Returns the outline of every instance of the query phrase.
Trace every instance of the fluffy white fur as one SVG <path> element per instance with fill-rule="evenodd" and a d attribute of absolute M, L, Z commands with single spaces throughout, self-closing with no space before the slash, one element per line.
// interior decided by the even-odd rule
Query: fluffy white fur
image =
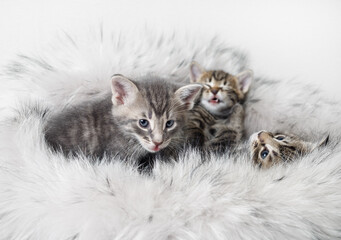
<path fill-rule="evenodd" d="M 92 164 L 83 156 L 73 159 L 66 159 L 61 155 L 50 152 L 44 141 L 42 129 L 47 113 L 99 94 L 110 87 L 110 76 L 119 73 L 132 77 L 151 73 L 178 81 L 188 81 L 189 63 L 194 59 L 207 68 L 220 68 L 235 74 L 247 67 L 247 61 L 243 55 L 215 39 L 204 40 L 202 36 L 156 35 L 148 31 L 144 34 L 116 34 L 101 31 L 76 37 L 67 36 L 49 48 L 31 56 L 20 56 L 1 74 L 2 93 L 1 97 L 0 154 L 0 239 L 320 239 L 341 238 L 341 148 L 336 144 L 340 135 L 340 106 L 315 88 L 290 81 L 265 79 L 258 77 L 252 86 L 246 105 L 247 116 L 245 122 L 248 135 L 261 129 L 295 132 L 312 139 L 322 138 L 327 133 L 331 134 L 331 144 L 323 149 L 317 150 L 292 164 L 275 166 L 265 172 L 253 167 L 247 151 L 234 156 L 212 156 L 212 160 L 202 163 L 199 155 L 191 151 L 186 152 L 179 161 L 166 164 L 157 164 L 151 176 L 140 175 L 133 167 L 114 159 L 100 164 Z"/>

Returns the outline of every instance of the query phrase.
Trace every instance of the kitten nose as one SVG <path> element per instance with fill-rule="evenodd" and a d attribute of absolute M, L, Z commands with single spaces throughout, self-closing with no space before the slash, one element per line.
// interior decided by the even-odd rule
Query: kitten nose
<path fill-rule="evenodd" d="M 212 94 L 216 95 L 217 94 L 219 90 L 217 89 L 211 89 Z"/>
<path fill-rule="evenodd" d="M 151 141 L 157 146 L 158 146 L 162 144 L 164 142 L 162 141 L 158 141 L 160 142 L 155 141 Z"/>

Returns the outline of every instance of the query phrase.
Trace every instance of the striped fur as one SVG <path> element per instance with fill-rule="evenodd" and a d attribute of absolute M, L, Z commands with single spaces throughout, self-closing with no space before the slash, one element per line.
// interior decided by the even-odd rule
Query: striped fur
<path fill-rule="evenodd" d="M 149 153 L 153 154 L 168 147 L 172 149 L 182 137 L 181 131 L 186 120 L 186 112 L 192 107 L 195 96 L 200 93 L 201 86 L 197 84 L 190 84 L 182 87 L 169 83 L 162 79 L 153 77 L 149 77 L 134 82 L 120 75 L 115 75 L 112 79 L 112 94 L 108 94 L 103 98 L 91 100 L 76 106 L 67 108 L 51 117 L 45 128 L 47 141 L 54 150 L 60 150 L 67 155 L 80 153 L 97 158 L 101 158 L 105 155 L 116 155 L 127 160 L 134 159 L 141 159 Z"/>
<path fill-rule="evenodd" d="M 220 70 L 216 71 L 206 71 L 197 63 L 193 62 L 191 66 L 191 82 L 197 82 L 205 85 L 201 97 L 198 104 L 191 112 L 188 125 L 186 129 L 189 143 L 194 146 L 206 149 L 218 151 L 223 151 L 227 148 L 232 148 L 241 140 L 243 133 L 244 110 L 242 104 L 252 79 L 252 71 L 247 71 L 235 76 Z"/>
<path fill-rule="evenodd" d="M 246 58 L 232 48 L 227 47 L 226 40 L 218 38 L 208 42 L 209 34 L 196 35 L 188 34 L 184 37 L 177 31 L 173 38 L 148 32 L 142 36 L 135 31 L 130 35 L 126 31 L 121 34 L 97 31 L 54 41 L 51 47 L 18 58 L 2 74 L 1 117 L 25 115 L 1 125 L 0 210 L 0 239 L 25 240 L 47 239 L 51 240 L 68 239 L 82 240 L 133 239 L 149 240 L 170 239 L 182 240 L 205 239 L 215 240 L 230 239 L 298 239 L 302 240 L 321 239 L 341 239 L 341 151 L 339 142 L 341 134 L 341 123 L 340 98 L 335 99 L 310 83 L 303 83 L 296 80 L 256 77 L 244 104 L 246 113 L 245 130 L 248 136 L 257 131 L 264 129 L 294 132 L 312 142 L 315 137 L 329 131 L 336 139 L 326 147 L 317 150 L 290 164 L 278 164 L 265 171 L 261 171 L 252 165 L 249 155 L 249 146 L 238 155 L 225 154 L 220 156 L 212 155 L 210 161 L 204 161 L 196 152 L 188 151 L 174 164 L 157 164 L 150 178 L 136 172 L 136 168 L 118 161 L 103 162 L 99 164 L 90 164 L 87 157 L 78 157 L 72 161 L 59 154 L 52 153 L 46 149 L 40 128 L 45 121 L 33 111 L 36 107 L 27 104 L 40 98 L 44 109 L 40 115 L 45 116 L 45 107 L 53 111 L 70 104 L 75 105 L 97 92 L 105 91 L 109 88 L 108 80 L 114 71 L 129 74 L 134 71 L 138 77 L 152 71 L 167 79 L 172 75 L 176 78 L 185 79 L 191 59 L 197 59 L 210 69 L 224 69 L 236 74 L 247 66 Z M 19 98 L 23 101 L 20 105 L 15 105 Z"/>
<path fill-rule="evenodd" d="M 308 142 L 293 134 L 273 133 L 265 131 L 261 131 L 253 134 L 250 138 L 250 146 L 252 161 L 261 168 L 265 169 L 277 164 L 285 162 L 289 162 L 294 160 L 299 157 L 303 156 L 311 152 L 316 148 L 327 144 L 329 137 L 325 138 L 322 142 L 314 144 L 315 143 Z"/>

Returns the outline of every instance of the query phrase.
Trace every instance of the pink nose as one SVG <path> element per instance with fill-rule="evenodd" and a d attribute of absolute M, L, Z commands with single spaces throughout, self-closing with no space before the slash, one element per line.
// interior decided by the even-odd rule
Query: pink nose
<path fill-rule="evenodd" d="M 162 144 L 164 142 L 162 141 L 158 142 L 154 141 L 151 141 L 157 146 L 158 146 Z"/>

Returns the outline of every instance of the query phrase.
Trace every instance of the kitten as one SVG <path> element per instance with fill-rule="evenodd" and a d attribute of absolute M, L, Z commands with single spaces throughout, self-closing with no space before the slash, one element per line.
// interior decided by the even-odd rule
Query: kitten
<path fill-rule="evenodd" d="M 266 169 L 276 164 L 283 162 L 288 162 L 292 161 L 300 156 L 302 156 L 311 152 L 318 147 L 323 146 L 327 144 L 329 140 L 329 136 L 319 143 L 315 144 L 310 142 L 305 141 L 297 136 L 293 135 L 294 134 L 273 133 L 265 131 L 262 131 L 255 133 L 251 136 L 249 141 L 250 145 L 251 154 L 253 162 L 261 168 Z"/>
<path fill-rule="evenodd" d="M 192 83 L 201 83 L 204 87 L 198 104 L 192 110 L 189 116 L 188 123 L 186 127 L 186 131 L 188 142 L 193 146 L 205 149 L 217 151 L 223 151 L 227 148 L 233 148 L 241 140 L 243 133 L 244 110 L 242 104 L 248 91 L 253 78 L 253 72 L 250 70 L 243 71 L 235 76 L 221 70 L 215 71 L 205 71 L 198 63 L 193 62 L 190 67 L 190 78 Z"/>
<path fill-rule="evenodd" d="M 185 123 L 187 111 L 193 108 L 194 102 L 202 87 L 198 84 L 190 84 L 182 87 L 154 77 L 146 78 L 139 81 L 133 81 L 121 75 L 113 75 L 111 82 L 112 92 L 103 99 L 85 102 L 78 106 L 66 109 L 48 121 L 45 136 L 48 143 L 55 150 L 61 150 L 65 155 L 81 152 L 101 159 L 104 155 L 116 155 L 123 159 L 131 160 L 140 159 L 149 154 L 153 154 L 177 144 L 182 137 L 182 128 Z"/>

